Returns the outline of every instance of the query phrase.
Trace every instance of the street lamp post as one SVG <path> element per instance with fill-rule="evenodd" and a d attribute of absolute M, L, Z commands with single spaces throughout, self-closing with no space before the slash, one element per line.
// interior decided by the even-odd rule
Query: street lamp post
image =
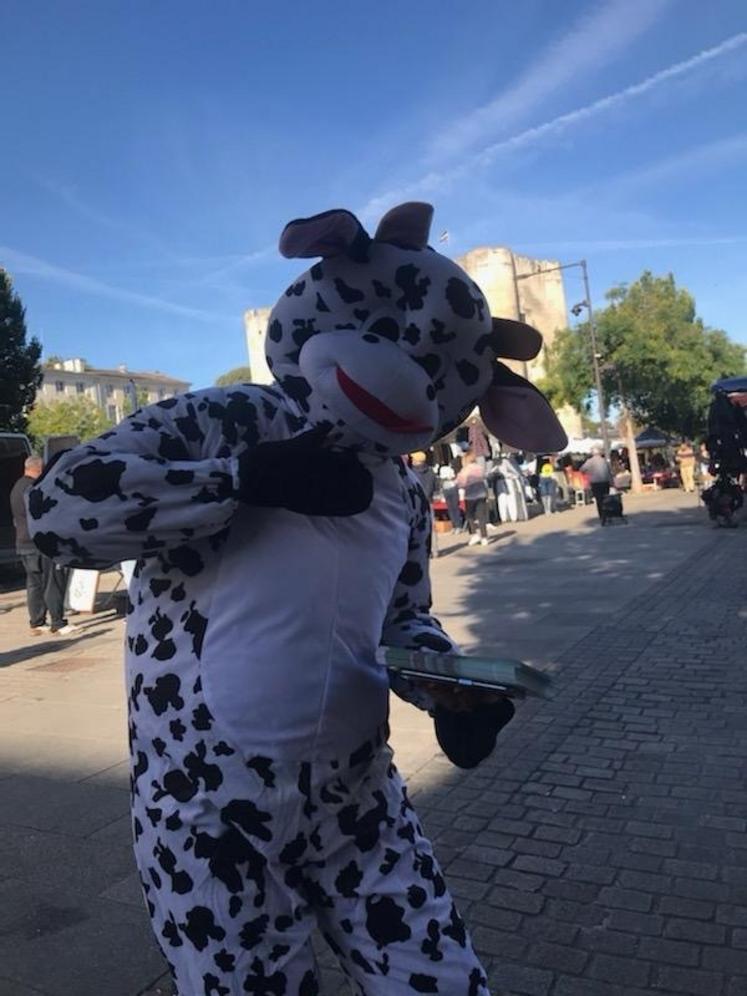
<path fill-rule="evenodd" d="M 567 269 L 573 267 L 581 267 L 583 275 L 585 300 L 572 311 L 577 314 L 576 308 L 586 307 L 588 311 L 592 354 L 592 365 L 597 395 L 601 430 L 605 457 L 608 461 L 610 457 L 610 444 L 606 416 L 606 405 L 601 377 L 595 324 L 588 277 L 587 262 L 583 260 L 537 270 L 523 274 L 517 274 L 512 252 L 512 258 L 514 281 L 514 287 L 518 312 L 520 305 L 518 282 L 537 275 Z"/>
<path fill-rule="evenodd" d="M 513 251 L 509 249 L 512 269 L 515 305 L 516 313 L 516 318 L 518 322 L 524 322 L 524 316 L 521 307 L 521 303 L 518 282 L 520 278 L 517 274 L 516 260 Z M 522 364 L 522 372 L 525 379 L 528 379 L 528 365 L 526 359 Z"/>

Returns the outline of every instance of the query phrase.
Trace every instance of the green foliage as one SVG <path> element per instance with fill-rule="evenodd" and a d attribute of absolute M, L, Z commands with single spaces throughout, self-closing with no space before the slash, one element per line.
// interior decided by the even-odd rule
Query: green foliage
<path fill-rule="evenodd" d="M 72 397 L 67 399 L 34 407 L 29 416 L 29 430 L 39 445 L 43 438 L 52 435 L 76 435 L 83 441 L 93 438 L 110 428 L 112 424 L 103 411 L 88 397 Z"/>
<path fill-rule="evenodd" d="M 11 280 L 6 272 L 0 268 L 0 429 L 4 431 L 25 432 L 27 428 L 27 417 L 43 378 L 40 362 L 41 345 L 36 338 L 27 339 L 24 308 L 20 299 L 13 291 Z"/>
<path fill-rule="evenodd" d="M 588 328 L 580 326 L 573 329 L 569 328 L 561 330 L 556 334 L 553 344 L 547 352 L 547 374 L 537 385 L 548 398 L 553 407 L 559 408 L 566 404 L 570 404 L 579 411 L 588 415 L 591 409 L 589 394 L 593 384 Z"/>
<path fill-rule="evenodd" d="M 145 407 L 150 403 L 147 389 L 143 388 L 137 388 L 136 391 L 137 401 L 135 406 L 131 396 L 128 392 L 125 398 L 123 406 L 124 414 L 127 415 L 133 414 L 135 410 Z"/>
<path fill-rule="evenodd" d="M 235 384 L 251 382 L 251 372 L 250 367 L 245 365 L 233 368 L 217 378 L 215 382 L 215 386 L 223 387 Z"/>
<path fill-rule="evenodd" d="M 606 295 L 609 305 L 596 316 L 603 385 L 608 403 L 619 404 L 624 401 L 634 419 L 642 425 L 651 424 L 665 431 L 692 438 L 703 430 L 711 383 L 721 377 L 745 372 L 745 350 L 721 331 L 708 329 L 697 316 L 694 298 L 685 290 L 676 287 L 674 276 L 656 277 L 646 270 L 634 284 L 612 288 Z M 589 395 L 594 386 L 588 322 L 576 328 L 565 330 L 558 335 L 549 356 L 549 370 L 544 386 L 555 405 L 566 401 L 583 411 L 589 411 Z"/>
<path fill-rule="evenodd" d="M 45 359 L 43 366 L 46 368 L 52 368 L 63 363 L 63 359 L 60 355 L 52 354 Z"/>

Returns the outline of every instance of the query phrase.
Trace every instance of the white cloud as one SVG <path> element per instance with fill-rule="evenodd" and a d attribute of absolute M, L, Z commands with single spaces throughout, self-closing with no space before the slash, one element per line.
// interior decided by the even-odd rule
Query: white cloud
<path fill-rule="evenodd" d="M 189 307 L 153 296 L 131 291 L 105 283 L 80 273 L 66 269 L 34 256 L 0 245 L 0 263 L 11 272 L 20 273 L 41 278 L 97 296 L 113 299 L 182 317 L 204 322 L 215 322 L 238 321 L 238 315 L 223 315 Z"/>
<path fill-rule="evenodd" d="M 471 155 L 453 167 L 439 171 L 432 171 L 401 187 L 389 190 L 370 199 L 360 212 L 363 217 L 376 217 L 393 205 L 405 200 L 424 196 L 435 191 L 441 191 L 458 180 L 488 166 L 501 154 L 509 154 L 622 106 L 672 81 L 686 76 L 747 44 L 747 31 L 732 36 L 723 42 L 692 57 L 674 64 L 637 83 L 538 125 L 519 132 L 507 138 L 488 145 L 479 152 Z"/>
<path fill-rule="evenodd" d="M 593 239 L 564 241 L 534 242 L 516 245 L 516 249 L 564 251 L 577 250 L 582 251 L 612 251 L 686 247 L 705 248 L 728 245 L 738 245 L 747 243 L 747 235 L 704 237 L 688 236 L 664 238 L 616 239 L 605 240 Z"/>
<path fill-rule="evenodd" d="M 429 153 L 432 158 L 450 157 L 461 154 L 478 143 L 485 135 L 514 125 L 564 86 L 601 67 L 606 66 L 660 18 L 671 4 L 672 0 L 611 0 L 580 19 L 569 32 L 548 47 L 536 61 L 518 78 L 517 82 L 489 103 L 474 110 L 432 139 Z"/>

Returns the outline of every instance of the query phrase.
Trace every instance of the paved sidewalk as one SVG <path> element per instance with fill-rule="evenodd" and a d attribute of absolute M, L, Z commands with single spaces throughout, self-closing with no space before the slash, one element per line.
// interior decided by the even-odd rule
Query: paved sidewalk
<path fill-rule="evenodd" d="M 490 973 L 493 992 L 526 996 L 639 996 L 643 993 L 742 996 L 747 992 L 747 679 L 747 530 L 712 530 L 690 496 L 666 493 L 627 502 L 631 524 L 599 529 L 587 508 L 507 528 L 487 549 L 454 544 L 433 566 L 437 612 L 465 648 L 522 656 L 556 673 L 554 701 L 522 704 L 492 759 L 470 774 L 453 769 L 437 750 L 428 718 L 399 703 L 392 709 L 396 755 Z M 156 982 L 164 973 L 143 913 L 129 850 L 120 644 L 123 624 L 111 618 L 90 621 L 73 641 L 29 643 L 20 592 L 0 596 L 0 996 L 132 996 L 169 990 Z M 325 995 L 346 990 L 326 953 Z"/>

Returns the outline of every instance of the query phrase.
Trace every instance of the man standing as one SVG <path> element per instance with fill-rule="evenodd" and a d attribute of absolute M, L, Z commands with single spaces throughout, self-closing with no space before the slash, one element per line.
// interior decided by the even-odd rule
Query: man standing
<path fill-rule="evenodd" d="M 427 453 L 419 451 L 411 454 L 411 467 L 418 479 L 430 507 L 437 489 L 438 480 L 434 471 L 427 463 Z M 431 557 L 438 557 L 438 538 L 435 523 L 435 516 L 431 508 Z"/>
<path fill-rule="evenodd" d="M 602 521 L 602 502 L 605 496 L 610 493 L 611 473 L 609 466 L 600 449 L 595 447 L 592 452 L 592 456 L 581 466 L 580 471 L 588 476 L 592 493 L 596 502 L 599 519 Z"/>
<path fill-rule="evenodd" d="M 693 493 L 695 489 L 694 482 L 694 474 L 696 455 L 693 447 L 689 440 L 684 439 L 676 451 L 676 458 L 679 468 L 680 476 L 683 488 L 688 493 Z"/>
<path fill-rule="evenodd" d="M 28 527 L 25 500 L 26 493 L 42 473 L 43 461 L 39 456 L 29 456 L 24 463 L 24 476 L 17 481 L 11 492 L 10 501 L 16 537 L 16 550 L 22 560 L 26 575 L 27 599 L 31 635 L 40 636 L 47 630 L 54 634 L 64 635 L 74 631 L 76 627 L 67 623 L 64 617 L 64 602 L 69 572 L 67 568 L 58 566 L 38 551 L 30 537 Z M 49 612 L 49 627 L 45 621 Z"/>

